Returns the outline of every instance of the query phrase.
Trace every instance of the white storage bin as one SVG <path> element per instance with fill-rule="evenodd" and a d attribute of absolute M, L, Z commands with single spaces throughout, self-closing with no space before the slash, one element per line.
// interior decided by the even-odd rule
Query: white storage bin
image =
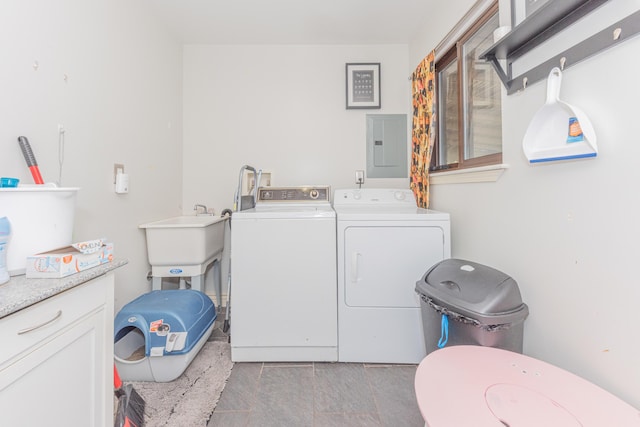
<path fill-rule="evenodd" d="M 59 188 L 49 184 L 45 185 L 36 185 L 22 186 L 15 188 L 0 188 L 0 217 L 8 217 L 11 224 L 11 238 L 7 247 L 7 268 L 11 276 L 24 274 L 26 267 L 26 258 L 32 255 L 67 246 L 73 242 L 72 237 L 76 200 L 78 188 Z"/>

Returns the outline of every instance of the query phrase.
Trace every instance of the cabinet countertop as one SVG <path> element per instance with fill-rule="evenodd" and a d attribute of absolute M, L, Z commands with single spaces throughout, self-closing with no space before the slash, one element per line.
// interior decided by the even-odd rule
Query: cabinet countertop
<path fill-rule="evenodd" d="M 6 283 L 0 286 L 0 318 L 2 318 L 27 307 L 98 277 L 127 264 L 129 260 L 121 259 L 115 259 L 111 262 L 100 265 L 69 276 L 57 279 L 27 279 L 24 275 L 14 276 Z"/>

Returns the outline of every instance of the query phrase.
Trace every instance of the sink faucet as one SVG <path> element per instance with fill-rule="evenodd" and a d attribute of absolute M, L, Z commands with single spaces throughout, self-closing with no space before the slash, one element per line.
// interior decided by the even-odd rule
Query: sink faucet
<path fill-rule="evenodd" d="M 202 208 L 202 213 L 207 214 L 208 212 L 207 207 L 205 205 L 199 204 L 195 204 L 194 207 L 194 212 L 195 210 L 197 214 L 198 208 Z"/>
<path fill-rule="evenodd" d="M 257 190 L 260 184 L 262 170 L 257 171 L 254 167 L 247 165 L 243 165 L 240 170 L 239 175 L 238 186 L 234 198 L 234 211 L 239 211 L 243 210 L 242 203 L 243 198 L 242 193 L 243 182 L 244 174 L 245 170 L 252 171 L 254 175 L 254 179 L 253 194 L 249 197 L 251 200 L 248 207 L 244 209 L 255 207 L 256 202 L 258 193 Z"/>

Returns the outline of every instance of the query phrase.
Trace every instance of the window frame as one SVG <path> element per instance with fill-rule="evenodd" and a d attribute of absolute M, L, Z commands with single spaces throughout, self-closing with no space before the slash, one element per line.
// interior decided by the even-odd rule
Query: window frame
<path fill-rule="evenodd" d="M 464 160 L 465 146 L 465 130 L 468 126 L 464 113 L 464 96 L 463 92 L 464 78 L 458 78 L 457 84 L 458 90 L 458 162 L 435 166 L 441 152 L 440 139 L 440 121 L 436 119 L 435 140 L 431 162 L 429 169 L 430 173 L 436 174 L 440 172 L 444 172 L 488 166 L 501 165 L 503 157 L 502 148 L 500 152 Z M 479 29 L 495 16 L 499 17 L 499 6 L 497 1 L 490 6 L 463 32 L 450 49 L 445 52 L 435 63 L 435 93 L 436 99 L 440 100 L 439 73 L 453 62 L 457 61 L 456 65 L 458 76 L 463 76 L 463 58 L 462 47 Z M 440 112 L 438 102 L 438 118 Z"/>

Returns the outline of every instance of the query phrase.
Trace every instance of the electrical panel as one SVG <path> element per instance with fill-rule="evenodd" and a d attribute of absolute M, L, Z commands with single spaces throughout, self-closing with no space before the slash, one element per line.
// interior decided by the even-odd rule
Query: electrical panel
<path fill-rule="evenodd" d="M 366 114 L 367 127 L 366 146 L 367 174 L 368 178 L 408 178 L 408 159 L 407 120 L 407 114 Z"/>

